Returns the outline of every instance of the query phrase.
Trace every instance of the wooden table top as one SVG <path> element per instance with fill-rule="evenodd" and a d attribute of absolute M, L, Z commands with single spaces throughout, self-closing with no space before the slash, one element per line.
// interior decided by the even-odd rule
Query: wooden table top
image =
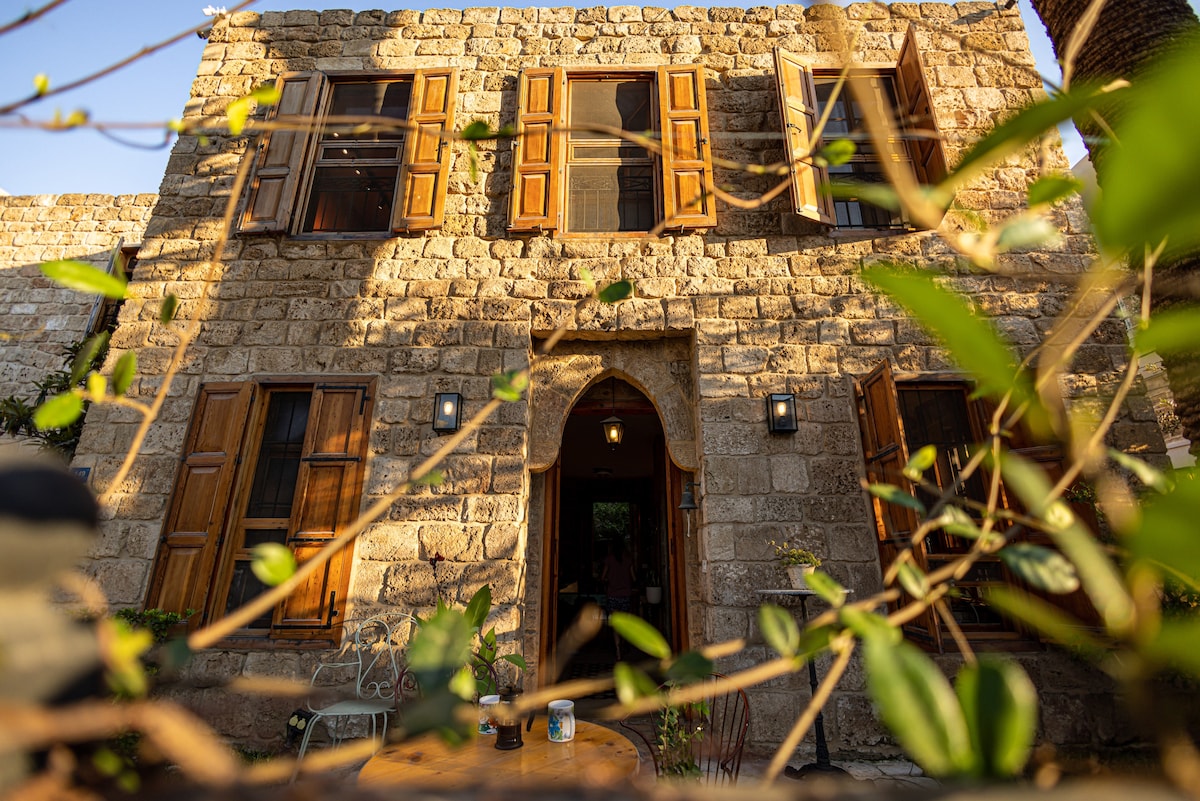
<path fill-rule="evenodd" d="M 621 733 L 597 724 L 577 720 L 575 738 L 566 744 L 548 741 L 545 715 L 539 715 L 528 733 L 522 724 L 523 747 L 503 752 L 495 748 L 496 735 L 477 735 L 459 747 L 449 746 L 436 736 L 424 735 L 409 741 L 384 746 L 367 762 L 359 773 L 358 782 L 363 786 L 413 785 L 443 789 L 456 789 L 486 784 L 538 784 L 544 786 L 555 780 L 591 784 L 605 784 L 629 778 L 638 773 L 639 759 L 635 745 Z"/>

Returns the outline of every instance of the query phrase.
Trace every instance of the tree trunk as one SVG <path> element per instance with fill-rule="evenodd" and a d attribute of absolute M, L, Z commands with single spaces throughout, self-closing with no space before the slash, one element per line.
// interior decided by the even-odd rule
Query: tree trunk
<path fill-rule="evenodd" d="M 1106 82 L 1120 77 L 1134 81 L 1155 57 L 1169 49 L 1182 33 L 1195 28 L 1200 23 L 1186 0 L 1108 0 L 1095 27 L 1081 49 L 1075 62 L 1073 82 Z M 1191 442 L 1191 452 L 1200 456 L 1200 355 L 1199 351 L 1182 355 L 1164 355 L 1163 360 L 1184 434 Z M 1157 266 L 1152 301 L 1153 313 L 1186 305 L 1200 315 L 1200 254 L 1188 254 L 1171 263 Z M 1057 55 L 1061 57 L 1079 20 L 1090 4 L 1087 0 L 1031 0 L 1033 7 L 1045 25 Z M 1091 121 L 1079 121 L 1078 125 L 1096 170 L 1099 184 L 1103 189 L 1105 141 Z M 1117 106 L 1103 110 L 1107 121 L 1119 124 L 1121 109 Z"/>

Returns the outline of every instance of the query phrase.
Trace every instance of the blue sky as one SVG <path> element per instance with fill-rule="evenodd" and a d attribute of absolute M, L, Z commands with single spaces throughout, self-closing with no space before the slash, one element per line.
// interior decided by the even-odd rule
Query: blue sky
<path fill-rule="evenodd" d="M 71 0 L 29 24 L 0 37 L 0 106 L 31 94 L 35 75 L 48 75 L 51 86 L 63 85 L 204 22 L 205 0 Z M 50 133 L 9 128 L 10 118 L 0 128 L 0 189 L 11 194 L 109 193 L 157 192 L 171 148 L 158 146 L 165 139 L 161 129 L 120 134 L 151 149 L 122 146 L 91 130 Z M 161 123 L 181 115 L 205 42 L 191 35 L 169 48 L 84 88 L 46 99 L 21 110 L 32 119 L 41 120 L 83 108 L 97 121 Z M 1042 25 L 1025 0 L 1019 2 L 1041 73 L 1057 78 L 1058 70 Z M 380 8 L 380 2 L 306 2 L 302 0 L 261 0 L 250 8 L 258 11 L 294 8 Z M 0 24 L 11 22 L 30 9 L 42 7 L 47 0 L 0 0 Z M 595 0 L 532 2 L 509 1 L 502 5 L 592 6 Z M 454 1 L 421 3 L 406 7 L 462 8 L 496 3 Z M 1065 144 L 1072 164 L 1083 155 L 1082 145 L 1072 131 Z M 718 5 L 744 5 L 733 0 Z M 223 2 L 232 8 L 236 0 Z"/>

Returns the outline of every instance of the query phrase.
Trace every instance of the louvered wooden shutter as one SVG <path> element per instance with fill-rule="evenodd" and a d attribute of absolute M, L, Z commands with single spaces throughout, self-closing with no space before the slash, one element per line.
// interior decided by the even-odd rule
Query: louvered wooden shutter
<path fill-rule="evenodd" d="M 939 131 L 933 115 L 931 98 L 915 33 L 915 27 L 911 23 L 900 51 L 897 69 L 899 101 L 901 105 L 900 114 L 900 124 L 906 133 L 917 179 L 924 184 L 936 184 L 946 177 L 948 169 Z"/>
<path fill-rule="evenodd" d="M 819 118 L 815 89 L 811 69 L 796 56 L 781 48 L 775 48 L 776 79 L 789 164 L 793 204 L 796 214 L 827 225 L 836 225 L 832 199 L 828 192 L 829 179 L 827 168 L 814 165 L 809 152 L 810 140 Z M 823 145 L 819 137 L 811 146 L 815 153 Z"/>
<path fill-rule="evenodd" d="M 716 226 L 715 199 L 712 194 L 713 176 L 703 65 L 674 65 L 658 67 L 658 87 L 662 130 L 663 160 L 662 172 L 664 200 L 664 219 L 667 228 L 705 228 Z"/>
<path fill-rule="evenodd" d="M 316 134 L 314 130 L 277 130 L 264 133 L 255 171 L 250 180 L 247 200 L 239 227 L 242 232 L 265 232 L 286 231 L 297 199 L 310 143 Z M 303 117 L 310 126 L 314 121 L 319 102 L 328 79 L 320 72 L 286 73 L 278 79 L 281 93 L 280 100 L 267 115 L 272 122 L 280 117 Z"/>
<path fill-rule="evenodd" d="M 457 80 L 456 69 L 419 70 L 414 77 L 404 163 L 399 180 L 401 200 L 394 206 L 392 228 L 396 231 L 426 230 L 440 227 L 443 223 L 447 182 L 452 154 L 451 144 L 443 135 L 453 127 Z"/>
<path fill-rule="evenodd" d="M 554 132 L 554 128 L 562 129 L 564 124 L 565 94 L 565 75 L 562 68 L 538 68 L 524 70 L 519 78 L 517 132 L 513 163 L 513 184 L 510 204 L 509 231 L 551 230 L 558 228 L 562 171 L 564 166 L 563 134 Z"/>
<path fill-rule="evenodd" d="M 913 486 L 902 476 L 902 470 L 909 458 L 902 422 L 899 414 L 897 391 L 889 363 L 885 361 L 856 384 L 860 425 L 868 482 L 894 484 L 909 493 Z M 911 538 L 920 523 L 912 509 L 871 496 L 879 547 L 881 568 L 885 574 L 899 554 L 911 545 Z M 937 650 L 941 650 L 940 632 L 931 610 L 926 610 L 920 617 L 904 625 L 905 634 Z M 916 565 L 923 570 L 927 569 L 924 541 L 913 547 Z M 902 601 L 894 603 L 889 607 L 895 609 L 910 598 L 902 594 Z"/>
<path fill-rule="evenodd" d="M 358 515 L 364 469 L 369 397 L 368 385 L 321 384 L 314 390 L 297 483 L 297 496 L 289 526 L 288 544 L 300 564 L 304 562 L 328 543 Z M 277 614 L 274 628 L 280 636 L 291 638 L 329 638 L 332 629 L 339 627 L 341 612 L 344 608 L 353 550 L 353 544 L 343 549 L 286 598 Z"/>
<path fill-rule="evenodd" d="M 204 612 L 232 489 L 238 456 L 252 395 L 252 385 L 247 383 L 215 383 L 202 386 L 184 448 L 183 461 L 176 476 L 171 503 L 161 539 L 145 607 L 181 613 L 188 609 Z M 203 614 L 192 617 L 190 623 L 193 628 L 201 623 Z"/>

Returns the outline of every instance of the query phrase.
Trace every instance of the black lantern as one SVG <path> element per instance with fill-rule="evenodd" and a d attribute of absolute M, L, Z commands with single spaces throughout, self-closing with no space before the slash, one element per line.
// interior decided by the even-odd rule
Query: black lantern
<path fill-rule="evenodd" d="M 615 413 L 615 378 L 610 378 L 610 386 L 612 415 L 602 421 L 602 426 L 605 442 L 613 449 L 622 442 L 624 431 L 624 426 L 623 422 Z"/>
<path fill-rule="evenodd" d="M 436 433 L 451 433 L 456 431 L 460 428 L 461 405 L 461 395 L 457 393 L 436 393 L 435 398 L 435 407 L 432 428 Z"/>
<path fill-rule="evenodd" d="M 795 433 L 798 429 L 796 407 L 794 394 L 770 394 L 767 398 L 767 420 L 768 428 L 771 433 Z"/>

